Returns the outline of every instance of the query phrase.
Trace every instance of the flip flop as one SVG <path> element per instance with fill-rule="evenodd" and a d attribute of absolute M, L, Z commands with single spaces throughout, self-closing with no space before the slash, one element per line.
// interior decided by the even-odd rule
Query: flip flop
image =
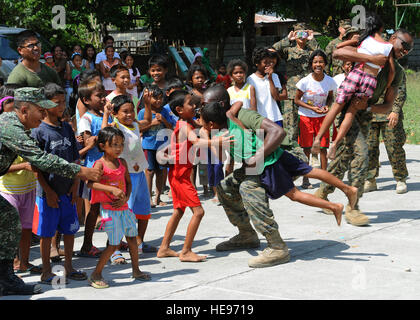
<path fill-rule="evenodd" d="M 110 261 L 112 265 L 127 264 L 127 262 L 120 251 L 116 250 L 111 256 Z M 119 260 L 117 259 L 123 259 L 122 261 L 118 262 L 115 260 Z"/>
<path fill-rule="evenodd" d="M 66 278 L 69 279 L 78 281 L 82 281 L 87 279 L 87 277 L 86 273 L 79 271 L 74 271 L 67 275 L 66 274 Z"/>
<path fill-rule="evenodd" d="M 42 268 L 39 266 L 37 266 L 30 264 L 28 268 L 29 269 L 23 270 L 19 270 L 21 269 L 15 270 L 16 275 L 17 274 L 21 274 L 30 272 L 28 273 L 33 274 L 42 274 Z"/>
<path fill-rule="evenodd" d="M 78 255 L 76 256 L 80 257 L 95 258 L 99 258 L 102 252 L 97 248 L 94 246 L 92 246 L 89 252 L 85 253 L 87 252 L 78 251 L 80 252 L 76 254 Z"/>
<path fill-rule="evenodd" d="M 51 277 L 45 280 L 41 280 L 37 283 L 43 284 L 50 285 L 54 284 L 52 282 L 56 276 L 51 276 Z M 66 279 L 64 284 L 68 284 L 69 283 L 67 279 Z M 61 280 L 61 278 L 59 282 L 60 283 L 56 283 L 62 285 Z"/>
<path fill-rule="evenodd" d="M 143 281 L 149 281 L 151 280 L 151 276 L 148 274 L 142 272 L 141 275 L 140 275 L 136 277 L 132 276 L 132 278 L 136 279 L 134 280 Z"/>
<path fill-rule="evenodd" d="M 149 245 L 148 244 L 143 242 L 142 251 L 145 253 L 153 253 L 158 251 L 156 247 Z"/>
<path fill-rule="evenodd" d="M 89 276 L 88 281 L 91 286 L 97 289 L 101 289 L 108 288 L 109 286 L 109 284 L 102 278 L 98 280 L 95 280 L 90 277 L 92 276 Z M 103 282 L 102 283 L 102 284 L 99 283 Z"/>
<path fill-rule="evenodd" d="M 56 256 L 51 256 L 50 258 L 51 262 L 56 263 L 60 262 L 61 261 L 61 257 L 58 255 Z"/>

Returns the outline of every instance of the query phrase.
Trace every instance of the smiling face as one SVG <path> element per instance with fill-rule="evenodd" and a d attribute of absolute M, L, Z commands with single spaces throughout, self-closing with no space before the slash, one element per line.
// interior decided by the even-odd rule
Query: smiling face
<path fill-rule="evenodd" d="M 131 68 L 133 66 L 134 62 L 134 61 L 133 57 L 129 55 L 129 56 L 126 57 L 125 62 L 128 68 Z"/>
<path fill-rule="evenodd" d="M 76 55 L 75 57 L 74 55 L 73 62 L 74 66 L 78 69 L 81 67 L 82 63 L 82 57 L 80 55 Z"/>
<path fill-rule="evenodd" d="M 29 37 L 22 46 L 18 47 L 17 49 L 19 53 L 23 58 L 24 59 L 32 61 L 39 61 L 39 60 L 41 56 L 41 44 L 39 40 L 35 37 Z"/>
<path fill-rule="evenodd" d="M 20 108 L 17 112 L 21 121 L 21 122 L 24 126 L 26 130 L 37 128 L 45 117 L 46 113 L 45 114 L 45 109 L 41 107 L 34 103 L 28 102 L 21 102 L 22 104 Z"/>
<path fill-rule="evenodd" d="M 413 48 L 414 42 L 413 44 L 413 39 L 409 34 L 401 32 L 396 32 L 396 33 L 392 35 L 390 39 L 390 43 L 393 44 L 394 57 L 398 60 L 399 59 L 400 59 L 411 52 Z"/>
<path fill-rule="evenodd" d="M 149 69 L 149 73 L 155 83 L 160 83 L 165 77 L 167 70 L 161 66 L 159 65 L 152 65 Z"/>
<path fill-rule="evenodd" d="M 106 49 L 105 53 L 108 60 L 113 60 L 114 56 L 114 53 L 115 51 L 113 47 L 110 47 Z"/>
<path fill-rule="evenodd" d="M 57 105 L 55 108 L 47 109 L 46 112 L 54 117 L 58 118 L 62 118 L 66 105 L 66 99 L 64 94 L 57 94 L 50 100 L 53 102 L 57 104 Z"/>
<path fill-rule="evenodd" d="M 321 56 L 315 56 L 312 62 L 312 69 L 315 74 L 321 74 L 324 72 L 325 66 L 325 61 L 323 57 Z"/>
<path fill-rule="evenodd" d="M 126 103 L 122 105 L 121 105 L 117 113 L 114 113 L 114 115 L 118 120 L 120 123 L 126 126 L 132 126 L 133 123 L 135 119 L 135 114 L 134 105 L 131 103 Z"/>
<path fill-rule="evenodd" d="M 116 76 L 113 80 L 115 84 L 118 88 L 127 88 L 130 83 L 130 76 L 129 71 L 125 70 L 120 70 L 122 71 L 117 72 Z"/>

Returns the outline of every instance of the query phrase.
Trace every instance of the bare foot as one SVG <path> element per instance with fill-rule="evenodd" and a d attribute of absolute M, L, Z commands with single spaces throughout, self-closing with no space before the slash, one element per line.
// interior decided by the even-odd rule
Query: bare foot
<path fill-rule="evenodd" d="M 327 155 L 328 159 L 333 160 L 335 159 L 336 153 L 336 147 L 335 143 L 331 143 L 330 147 L 329 148 L 328 153 Z"/>
<path fill-rule="evenodd" d="M 313 142 L 313 144 L 311 149 L 311 153 L 314 154 L 319 154 L 320 152 L 320 140 L 315 139 Z"/>
<path fill-rule="evenodd" d="M 190 252 L 182 253 L 179 256 L 181 262 L 201 262 L 205 261 L 207 256 L 201 256 L 191 251 L 188 251 Z"/>
<path fill-rule="evenodd" d="M 180 254 L 169 248 L 165 249 L 160 247 L 157 253 L 157 257 L 159 258 L 170 257 L 178 257 L 179 255 Z"/>
<path fill-rule="evenodd" d="M 341 224 L 342 214 L 344 206 L 343 204 L 338 203 L 336 204 L 332 204 L 333 207 L 331 208 L 336 219 L 338 226 L 342 225 Z"/>
<path fill-rule="evenodd" d="M 356 202 L 357 202 L 358 188 L 351 186 L 349 186 L 349 190 L 346 192 L 345 193 L 348 198 L 351 209 L 354 209 Z"/>

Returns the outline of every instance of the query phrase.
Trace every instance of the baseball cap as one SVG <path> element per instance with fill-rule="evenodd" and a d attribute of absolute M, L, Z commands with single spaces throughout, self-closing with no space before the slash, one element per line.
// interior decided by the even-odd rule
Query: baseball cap
<path fill-rule="evenodd" d="M 14 100 L 16 101 L 29 102 L 36 104 L 41 107 L 45 109 L 49 109 L 53 108 L 57 106 L 58 105 L 50 100 L 46 99 L 43 88 L 23 87 L 25 88 L 20 88 L 15 90 L 14 95 Z"/>
<path fill-rule="evenodd" d="M 45 52 L 44 55 L 44 59 L 51 58 L 53 58 L 53 56 L 51 52 Z"/>

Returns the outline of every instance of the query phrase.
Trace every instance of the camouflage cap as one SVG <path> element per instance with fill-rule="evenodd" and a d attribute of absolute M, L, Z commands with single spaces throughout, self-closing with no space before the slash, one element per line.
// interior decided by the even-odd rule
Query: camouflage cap
<path fill-rule="evenodd" d="M 347 28 L 346 29 L 343 35 L 343 38 L 346 38 L 349 34 L 354 33 L 359 33 L 360 30 L 356 27 L 349 26 L 351 27 Z"/>
<path fill-rule="evenodd" d="M 295 23 L 293 26 L 294 31 L 304 30 L 308 30 L 309 28 L 307 24 L 303 22 L 297 22 L 299 23 Z"/>
<path fill-rule="evenodd" d="M 30 102 L 36 104 L 41 107 L 45 109 L 49 109 L 53 108 L 57 106 L 57 104 L 46 98 L 44 93 L 44 89 L 42 88 L 24 87 L 25 88 L 20 88 L 15 90 L 14 95 L 14 100 L 17 101 Z"/>
<path fill-rule="evenodd" d="M 350 19 L 343 19 L 339 21 L 339 27 L 342 27 L 346 29 L 351 27 L 351 23 Z"/>

